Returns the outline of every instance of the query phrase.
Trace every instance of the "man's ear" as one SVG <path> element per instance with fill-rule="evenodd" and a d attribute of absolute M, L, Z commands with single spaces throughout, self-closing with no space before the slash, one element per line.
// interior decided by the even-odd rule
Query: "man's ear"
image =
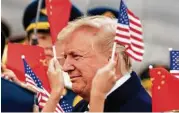
<path fill-rule="evenodd" d="M 119 53 L 116 53 L 115 51 L 115 55 L 114 59 L 117 63 L 119 59 Z"/>
<path fill-rule="evenodd" d="M 24 41 L 24 43 L 30 45 L 30 40 L 26 37 Z"/>
<path fill-rule="evenodd" d="M 114 61 L 118 62 L 119 58 L 119 54 L 115 52 Z M 111 59 L 111 54 L 108 59 L 109 62 Z"/>

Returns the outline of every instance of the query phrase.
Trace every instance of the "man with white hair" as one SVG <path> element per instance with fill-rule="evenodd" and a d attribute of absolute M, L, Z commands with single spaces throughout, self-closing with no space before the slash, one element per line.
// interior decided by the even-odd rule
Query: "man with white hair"
<path fill-rule="evenodd" d="M 89 110 L 89 104 L 91 100 L 91 96 L 96 96 L 96 100 L 98 97 L 104 99 L 104 112 L 151 112 L 152 110 L 151 102 L 151 98 L 145 90 L 141 84 L 139 79 L 135 72 L 131 68 L 131 62 L 129 56 L 125 52 L 125 47 L 121 45 L 117 45 L 115 53 L 115 63 L 116 61 L 115 70 L 115 74 L 118 79 L 115 84 L 113 88 L 111 89 L 109 93 L 101 92 L 96 91 L 95 94 L 92 90 L 92 83 L 94 78 L 96 74 L 99 69 L 104 67 L 108 63 L 111 58 L 112 47 L 114 42 L 115 33 L 117 22 L 113 19 L 107 17 L 101 16 L 90 16 L 92 17 L 87 17 L 71 22 L 60 32 L 58 36 L 58 40 L 56 44 L 57 52 L 57 56 L 61 57 L 60 63 L 64 71 L 68 73 L 72 82 L 72 90 L 84 98 L 84 101 L 82 101 L 74 108 L 73 112 L 83 112 Z M 64 52 L 58 52 L 62 50 Z M 102 85 L 108 85 L 107 83 Z M 58 96 L 58 94 L 55 95 Z"/>

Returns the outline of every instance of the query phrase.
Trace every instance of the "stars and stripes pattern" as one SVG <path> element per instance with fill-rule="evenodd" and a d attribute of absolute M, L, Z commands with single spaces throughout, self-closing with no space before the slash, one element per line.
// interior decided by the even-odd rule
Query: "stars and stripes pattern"
<path fill-rule="evenodd" d="M 40 108 L 42 109 L 45 105 L 48 100 L 48 99 L 50 95 L 44 88 L 41 81 L 40 80 L 35 74 L 30 67 L 26 61 L 24 57 L 22 58 L 25 70 L 25 78 L 26 78 L 25 80 L 27 85 L 29 85 L 38 91 L 38 94 L 37 95 L 39 108 Z M 64 112 L 62 108 L 61 108 L 59 104 L 58 104 L 56 108 L 55 112 L 62 113 Z"/>
<path fill-rule="evenodd" d="M 143 59 L 144 50 L 144 46 L 142 34 L 142 26 L 139 18 L 132 13 L 127 7 L 122 0 L 121 0 L 119 12 L 118 21 L 118 25 L 116 31 L 115 41 L 120 44 L 125 46 L 127 54 L 135 60 L 140 61 L 144 60 Z"/>
<path fill-rule="evenodd" d="M 72 106 L 69 105 L 67 101 L 68 100 L 62 99 L 60 101 L 60 105 L 65 112 L 72 112 Z"/>
<path fill-rule="evenodd" d="M 39 107 L 42 108 L 43 108 L 48 100 L 49 96 L 49 94 L 45 94 L 44 92 L 39 92 L 37 95 Z M 59 105 L 61 104 L 57 104 L 55 112 L 60 113 L 62 113 L 67 112 Z"/>
<path fill-rule="evenodd" d="M 179 78 L 179 50 L 171 50 L 170 53 L 170 73 L 178 78 Z"/>

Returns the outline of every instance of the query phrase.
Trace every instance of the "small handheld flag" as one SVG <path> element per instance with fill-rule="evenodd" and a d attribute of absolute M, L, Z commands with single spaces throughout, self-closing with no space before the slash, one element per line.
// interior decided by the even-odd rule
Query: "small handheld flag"
<path fill-rule="evenodd" d="M 119 12 L 118 21 L 118 25 L 116 29 L 116 33 L 114 45 L 113 46 L 112 59 L 114 59 L 114 55 L 116 47 L 116 43 L 120 44 L 126 47 L 126 53 L 132 58 L 137 61 L 142 61 L 143 59 L 144 50 L 144 46 L 142 34 L 142 26 L 140 21 L 138 17 L 133 14 L 132 11 L 130 11 L 124 3 L 123 0 L 121 0 Z"/>
<path fill-rule="evenodd" d="M 179 89 L 178 91 L 179 83 L 179 79 L 178 79 L 170 74 L 166 69 L 159 67 L 161 68 L 151 68 L 150 70 L 150 74 L 152 81 L 152 111 L 155 112 L 163 112 L 175 110 L 179 110 L 179 97 L 178 99 L 179 93 Z"/>
<path fill-rule="evenodd" d="M 55 60 L 57 58 L 56 56 L 56 52 L 55 45 L 54 45 L 56 41 L 58 33 L 66 26 L 69 20 L 70 13 L 71 9 L 71 4 L 69 0 L 47 0 L 45 1 L 47 10 L 48 20 L 50 24 L 50 28 L 52 40 L 53 47 L 52 45 L 54 56 Z"/>
<path fill-rule="evenodd" d="M 39 105 L 39 108 L 43 109 L 42 108 L 44 107 L 46 102 L 47 102 L 50 95 L 43 86 L 41 81 L 40 80 L 35 74 L 27 63 L 25 59 L 25 56 L 22 56 L 22 58 L 24 66 L 25 71 L 26 83 L 27 84 L 36 89 L 39 93 L 37 96 Z M 62 108 L 61 108 L 59 104 L 58 104 L 56 108 L 56 112 L 60 112 L 58 113 L 64 112 Z"/>
<path fill-rule="evenodd" d="M 24 70 L 24 65 L 21 58 L 22 55 L 26 56 L 26 60 L 28 60 L 30 65 L 34 72 L 40 79 L 44 85 L 45 89 L 48 91 L 50 91 L 50 87 L 47 75 L 47 66 L 46 61 L 47 61 L 45 57 L 44 49 L 42 47 L 36 46 L 26 45 L 20 44 L 16 44 L 8 43 L 8 48 L 7 63 L 6 65 L 8 69 L 11 69 L 16 75 L 19 80 L 24 81 L 25 81 Z"/>
<path fill-rule="evenodd" d="M 170 73 L 176 77 L 179 78 L 179 50 L 171 50 L 170 53 Z"/>

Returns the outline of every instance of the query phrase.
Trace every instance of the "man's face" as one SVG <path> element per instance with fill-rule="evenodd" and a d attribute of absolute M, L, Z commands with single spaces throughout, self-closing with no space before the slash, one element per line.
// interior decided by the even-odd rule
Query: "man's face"
<path fill-rule="evenodd" d="M 62 47 L 64 49 L 61 55 L 65 56 L 64 57 L 63 63 L 60 64 L 63 66 L 63 70 L 69 74 L 72 83 L 72 87 L 73 91 L 81 96 L 86 99 L 89 99 L 91 87 L 91 85 L 93 78 L 95 75 L 97 70 L 103 66 L 108 62 L 108 58 L 106 57 L 101 53 L 100 53 L 95 44 L 95 42 L 94 41 L 94 46 L 92 43 L 95 37 L 93 32 L 97 32 L 94 30 L 82 29 L 77 30 L 70 35 L 69 38 L 65 39 L 65 40 L 62 44 L 58 44 L 58 42 L 56 46 L 57 50 L 57 56 L 60 56 L 59 51 L 62 51 Z"/>
<path fill-rule="evenodd" d="M 51 59 L 53 56 L 52 48 L 52 44 L 51 37 L 49 33 L 37 33 L 38 41 L 38 46 L 42 47 L 42 49 L 43 47 L 45 52 L 46 58 L 47 60 Z M 32 42 L 32 40 L 35 35 L 33 34 L 31 34 L 29 38 L 30 40 L 29 39 L 29 44 L 33 43 Z"/>

